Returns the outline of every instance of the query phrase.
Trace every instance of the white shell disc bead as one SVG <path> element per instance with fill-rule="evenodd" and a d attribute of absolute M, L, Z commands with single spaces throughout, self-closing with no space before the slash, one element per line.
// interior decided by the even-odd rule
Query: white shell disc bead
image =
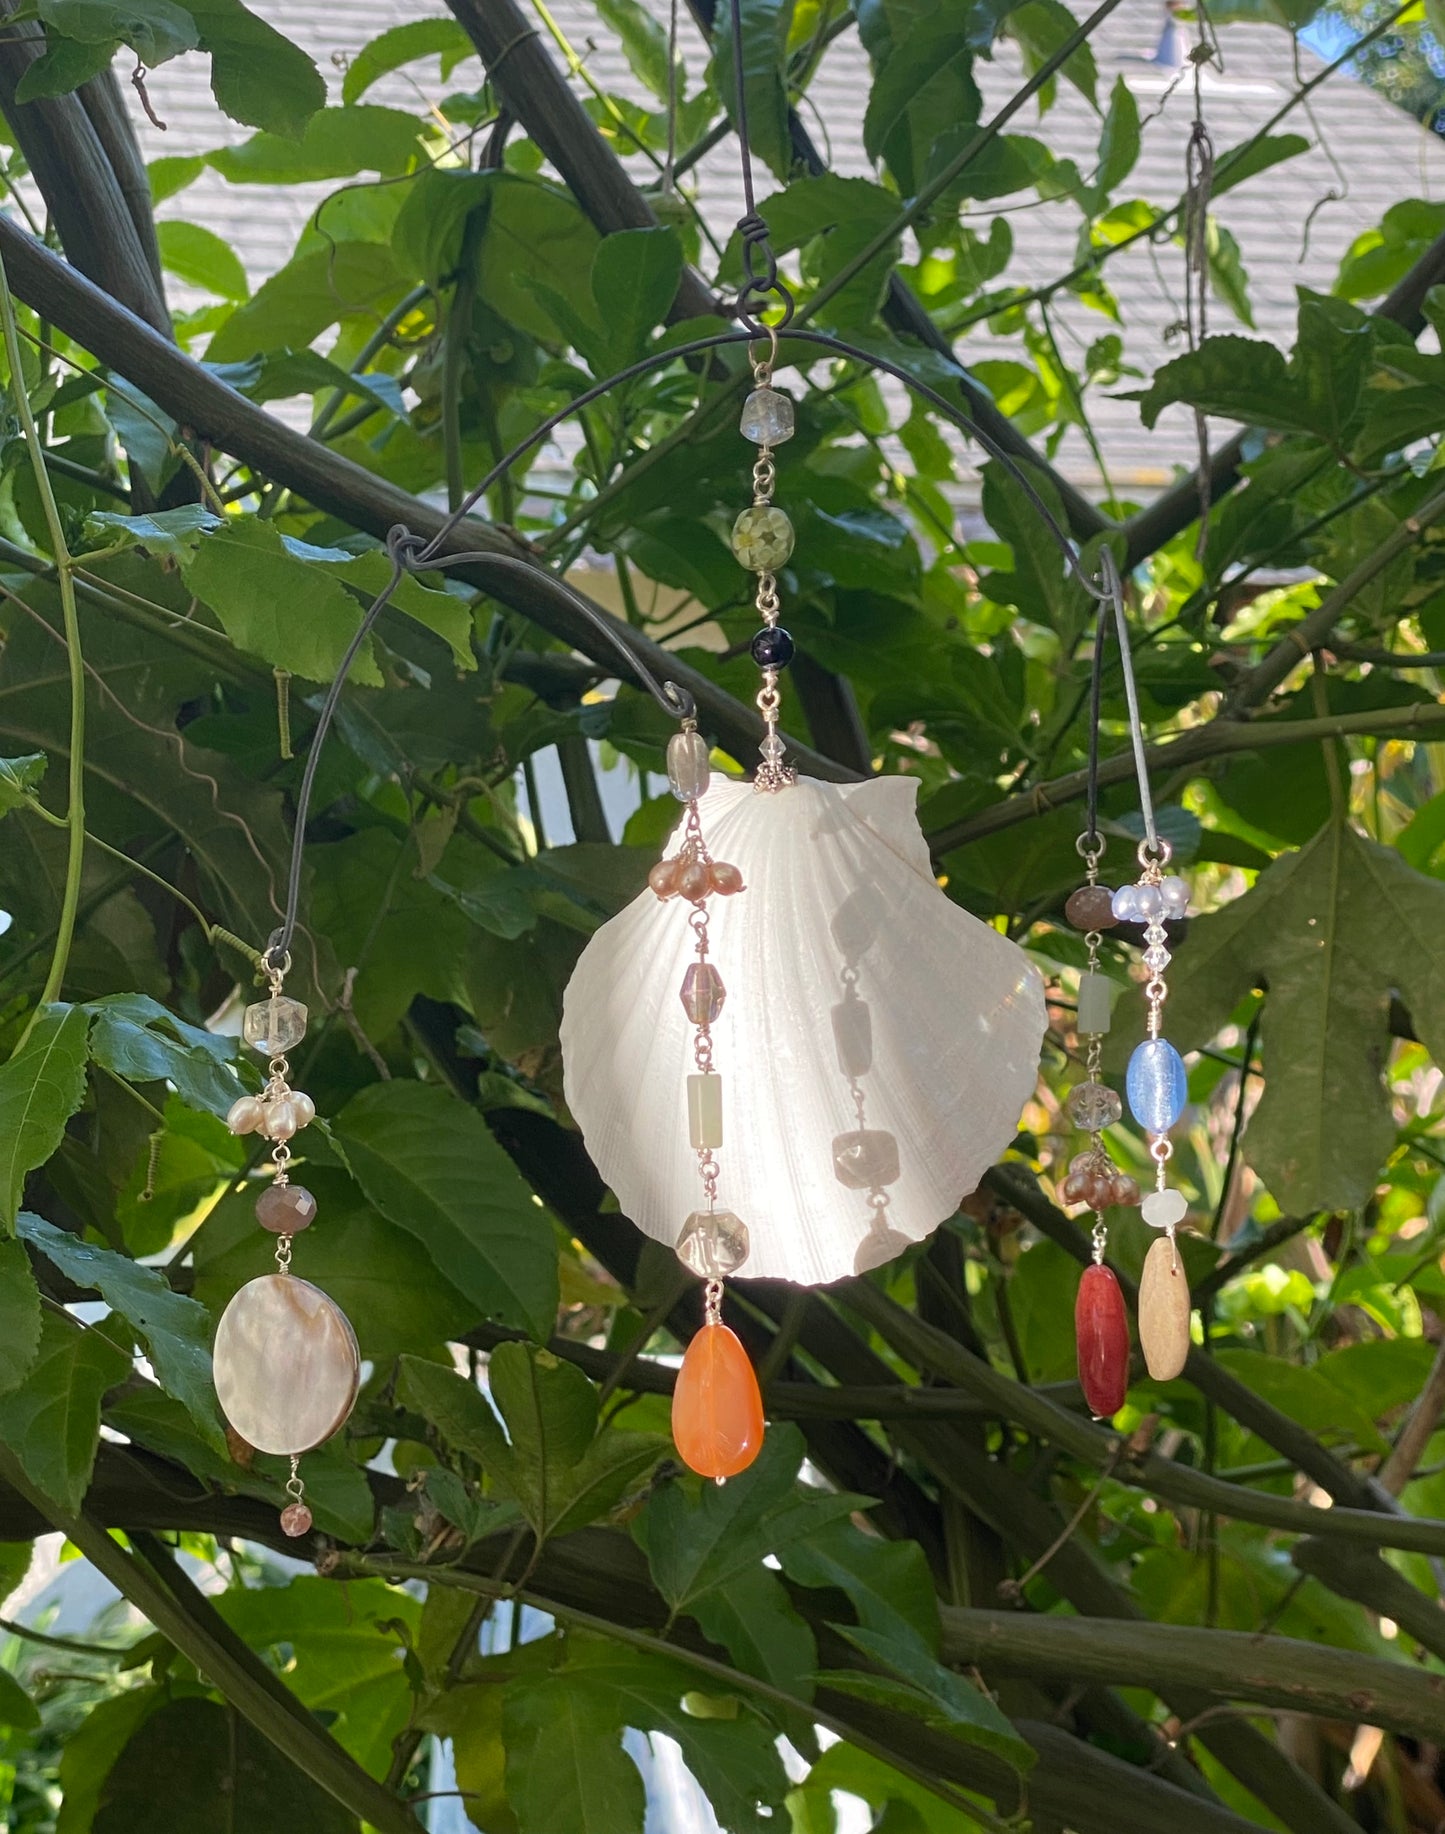
<path fill-rule="evenodd" d="M 360 1380 L 360 1354 L 350 1323 L 332 1300 L 315 1286 L 295 1276 L 269 1274 L 251 1280 L 234 1295 L 219 1321 L 214 1350 L 214 1382 L 222 1410 L 234 1430 L 259 1452 L 296 1456 L 322 1444 L 344 1424 L 355 1402 Z"/>

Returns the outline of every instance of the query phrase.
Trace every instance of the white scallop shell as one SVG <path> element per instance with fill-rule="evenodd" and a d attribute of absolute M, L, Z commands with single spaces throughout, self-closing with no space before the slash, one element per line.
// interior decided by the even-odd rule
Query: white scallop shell
<path fill-rule="evenodd" d="M 723 978 L 727 1001 L 712 1028 L 716 1067 L 725 1080 L 718 1203 L 742 1217 L 752 1240 L 742 1275 L 822 1285 L 886 1261 L 949 1217 L 1011 1140 L 1035 1081 L 1046 1016 L 1041 978 L 1019 947 L 954 904 L 938 887 L 914 810 L 917 780 L 894 775 L 845 786 L 804 779 L 772 795 L 715 775 L 699 809 L 710 855 L 741 869 L 745 891 L 709 899 L 711 959 Z M 672 1246 L 690 1212 L 705 1207 L 688 1132 L 686 1090 L 695 1033 L 678 998 L 683 975 L 695 958 L 690 905 L 646 891 L 591 938 L 566 989 L 561 1030 L 566 1098 L 594 1161 L 624 1211 L 649 1235 Z M 832 1158 L 835 1136 L 863 1127 L 896 1135 L 901 1164 L 885 1196 L 840 1183 Z M 862 1109 L 837 1060 L 830 1009 L 845 997 L 848 974 L 871 1009 L 873 1061 L 857 1083 Z"/>
<path fill-rule="evenodd" d="M 352 1410 L 359 1386 L 360 1362 L 356 1338 L 344 1313 L 323 1291 L 296 1276 L 270 1274 L 251 1280 L 232 1297 L 218 1325 L 214 1349 L 213 1373 L 218 1400 L 234 1431 L 259 1451 L 283 1455 L 301 1454 L 325 1442 L 342 1426 Z"/>

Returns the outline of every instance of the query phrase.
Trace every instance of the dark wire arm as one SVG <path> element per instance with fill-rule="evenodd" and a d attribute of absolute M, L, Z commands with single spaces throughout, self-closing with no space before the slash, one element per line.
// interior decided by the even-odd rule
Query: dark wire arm
<path fill-rule="evenodd" d="M 289 952 L 296 926 L 310 802 L 320 757 L 350 670 L 403 576 L 485 559 L 490 569 L 549 580 L 549 589 L 581 615 L 616 649 L 631 673 L 670 716 L 681 721 L 695 716 L 694 699 L 675 683 L 658 681 L 623 634 L 628 627 L 602 613 L 558 577 L 519 558 L 448 550 L 446 545 L 488 489 L 568 419 L 606 394 L 669 363 L 723 347 L 753 343 L 753 329 L 715 334 L 652 353 L 583 392 L 541 423 L 490 469 L 428 540 L 397 524 L 389 533 L 386 546 L 392 561 L 392 576 L 363 615 L 324 697 L 298 792 L 285 911 L 281 926 L 269 938 L 263 959 L 278 969 Z M 803 343 L 892 376 L 957 425 L 1011 475 L 1058 548 L 1077 583 L 1098 603 L 1114 606 L 1119 629 L 1148 833 L 1153 834 L 1147 779 L 1143 774 L 1140 737 L 1121 586 L 1112 553 L 1103 549 L 1100 584 L 1089 577 L 1074 546 L 1019 463 L 956 404 L 899 365 L 826 333 L 800 328 L 783 332 L 783 341 Z M 1090 722 L 1095 747 L 1097 722 Z"/>

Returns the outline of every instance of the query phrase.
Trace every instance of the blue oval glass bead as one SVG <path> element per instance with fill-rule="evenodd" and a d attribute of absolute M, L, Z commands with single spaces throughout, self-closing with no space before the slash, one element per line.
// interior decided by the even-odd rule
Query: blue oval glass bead
<path fill-rule="evenodd" d="M 1181 1055 L 1164 1039 L 1149 1039 L 1137 1046 L 1130 1058 L 1126 1078 L 1126 1092 L 1130 1108 L 1137 1122 L 1151 1134 L 1166 1134 L 1179 1119 L 1187 1100 L 1187 1075 Z"/>

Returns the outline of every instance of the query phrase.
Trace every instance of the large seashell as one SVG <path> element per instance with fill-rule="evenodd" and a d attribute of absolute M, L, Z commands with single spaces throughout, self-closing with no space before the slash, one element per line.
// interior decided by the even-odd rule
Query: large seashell
<path fill-rule="evenodd" d="M 711 1029 L 717 1068 L 727 1082 L 728 1140 L 719 1155 L 719 1202 L 747 1223 L 752 1247 L 740 1274 L 823 1285 L 880 1263 L 937 1228 L 1007 1146 L 1034 1083 L 1046 1019 L 1041 979 L 1020 948 L 952 903 L 938 887 L 914 810 L 917 781 L 895 776 L 844 786 L 803 779 L 775 795 L 715 775 L 699 809 L 709 851 L 740 869 L 746 893 L 710 904 L 710 954 L 729 996 Z M 647 1234 L 672 1246 L 700 1197 L 695 1157 L 688 1149 L 686 1090 L 694 1033 L 678 993 L 695 956 L 688 913 L 647 891 L 592 936 L 566 991 L 561 1031 L 567 1101 L 596 1164 L 624 1210 Z M 895 1138 L 899 1175 L 878 1189 L 849 1188 L 834 1160 L 839 1136 L 866 1132 Z M 853 998 L 867 1004 L 872 1056 L 835 1045 L 829 1013 Z"/>
<path fill-rule="evenodd" d="M 214 1381 L 220 1405 L 235 1432 L 259 1451 L 283 1455 L 301 1454 L 325 1442 L 344 1424 L 354 1404 L 360 1380 L 360 1356 L 352 1327 L 338 1306 L 321 1290 L 296 1276 L 269 1274 L 251 1280 L 234 1295 L 220 1319 L 214 1347 Z"/>

